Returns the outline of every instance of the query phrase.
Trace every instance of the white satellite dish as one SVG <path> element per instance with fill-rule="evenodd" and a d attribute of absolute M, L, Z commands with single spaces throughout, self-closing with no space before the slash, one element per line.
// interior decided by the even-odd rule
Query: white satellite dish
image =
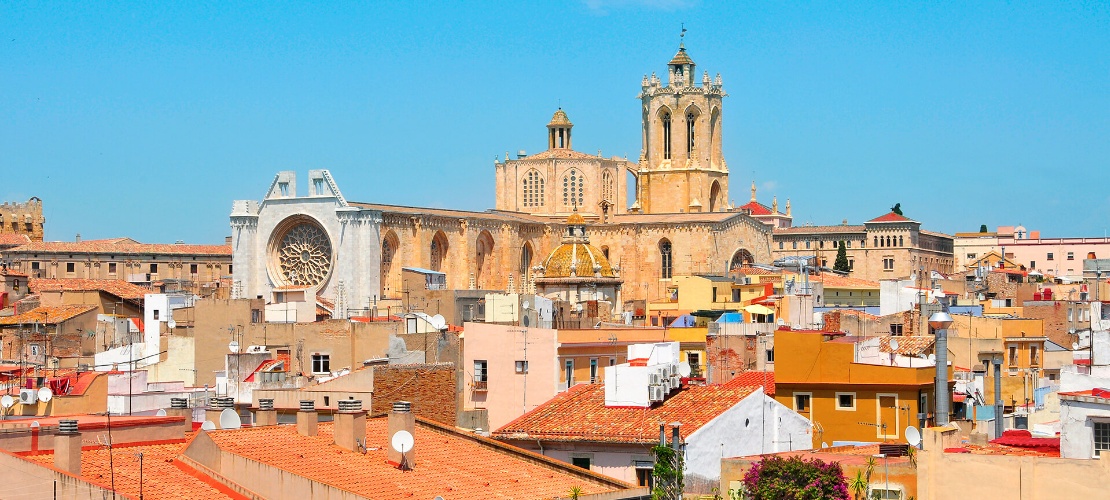
<path fill-rule="evenodd" d="M 687 362 L 680 362 L 678 370 L 681 377 L 689 377 L 692 371 L 690 364 Z"/>
<path fill-rule="evenodd" d="M 394 449 L 399 452 L 404 453 L 412 450 L 414 443 L 414 438 L 412 434 L 405 430 L 401 430 L 396 432 L 391 439 L 391 444 Z"/>
<path fill-rule="evenodd" d="M 43 387 L 38 390 L 37 395 L 39 400 L 43 402 L 47 402 L 51 400 L 53 396 L 52 391 L 47 387 Z"/>
<path fill-rule="evenodd" d="M 234 409 L 226 408 L 220 414 L 220 429 L 239 429 L 242 425 L 241 418 Z"/>
<path fill-rule="evenodd" d="M 201 426 L 201 430 L 207 431 L 216 430 L 216 426 L 213 422 L 209 421 L 205 421 Z"/>
<path fill-rule="evenodd" d="M 907 441 L 911 446 L 918 447 L 921 442 L 921 435 L 918 429 L 911 425 L 906 428 L 904 432 Z"/>
<path fill-rule="evenodd" d="M 168 320 L 167 323 L 168 328 L 173 329 L 176 327 L 176 321 L 172 318 Z"/>
<path fill-rule="evenodd" d="M 928 360 L 932 362 L 936 362 L 936 358 L 935 354 L 929 354 L 928 356 Z"/>
<path fill-rule="evenodd" d="M 36 420 L 34 421 L 32 421 L 32 423 L 30 425 L 31 428 L 40 428 L 41 426 L 41 424 Z"/>
<path fill-rule="evenodd" d="M 238 353 L 239 351 L 240 346 L 239 342 L 233 340 L 229 343 L 228 347 L 231 353 Z"/>
<path fill-rule="evenodd" d="M 14 404 L 14 398 L 9 395 L 4 395 L 0 400 L 0 405 L 4 408 L 11 408 Z"/>
<path fill-rule="evenodd" d="M 431 318 L 430 322 L 433 327 L 441 330 L 447 327 L 447 323 L 443 315 L 437 314 Z"/>
<path fill-rule="evenodd" d="M 525 309 L 530 309 L 530 304 L 528 301 L 524 301 L 522 304 L 522 308 Z"/>
<path fill-rule="evenodd" d="M 167 416 L 167 411 L 166 413 L 165 409 L 160 409 L 156 412 L 156 416 L 161 417 Z"/>
<path fill-rule="evenodd" d="M 889 343 L 890 351 L 894 351 L 898 350 L 899 346 L 897 339 L 892 338 Z"/>

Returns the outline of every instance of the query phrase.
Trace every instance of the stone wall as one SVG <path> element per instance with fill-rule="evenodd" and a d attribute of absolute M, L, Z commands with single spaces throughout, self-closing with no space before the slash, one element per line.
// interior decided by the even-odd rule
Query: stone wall
<path fill-rule="evenodd" d="M 423 364 L 380 366 L 374 367 L 374 394 L 372 399 L 371 416 L 389 412 L 393 401 L 408 401 L 412 403 L 412 411 L 418 416 L 452 426 L 456 425 L 458 410 L 456 399 L 456 379 L 454 362 L 440 364 Z"/>

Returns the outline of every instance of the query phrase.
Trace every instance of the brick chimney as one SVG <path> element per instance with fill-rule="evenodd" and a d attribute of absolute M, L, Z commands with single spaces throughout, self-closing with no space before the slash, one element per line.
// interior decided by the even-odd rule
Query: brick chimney
<path fill-rule="evenodd" d="M 300 400 L 300 409 L 297 414 L 297 418 L 296 425 L 298 433 L 304 436 L 317 436 L 318 418 L 314 400 Z"/>
<path fill-rule="evenodd" d="M 184 398 L 171 398 L 170 402 L 171 406 L 166 411 L 167 416 L 177 416 L 185 418 L 181 425 L 182 436 L 193 430 L 193 413 L 192 409 L 188 407 L 188 399 Z"/>
<path fill-rule="evenodd" d="M 77 420 L 60 420 L 57 434 L 54 439 L 54 467 L 69 472 L 77 476 L 81 476 L 81 435 L 78 431 L 78 425 Z"/>
<path fill-rule="evenodd" d="M 362 400 L 338 400 L 338 412 L 335 416 L 334 431 L 335 444 L 352 451 L 362 451 L 365 447 L 366 412 L 362 410 Z"/>
<path fill-rule="evenodd" d="M 418 445 L 414 444 L 411 450 L 405 449 L 403 458 L 402 453 L 392 447 L 393 437 L 400 431 L 406 431 L 415 437 L 415 417 L 411 410 L 411 403 L 406 401 L 399 401 L 393 403 L 391 412 L 388 414 L 387 427 L 387 461 L 393 464 L 402 465 L 402 458 L 409 468 L 414 467 L 415 461 L 415 450 L 418 449 Z"/>
<path fill-rule="evenodd" d="M 274 399 L 270 398 L 259 398 L 259 408 L 255 413 L 255 426 L 269 426 L 277 424 L 277 413 L 274 407 Z"/>

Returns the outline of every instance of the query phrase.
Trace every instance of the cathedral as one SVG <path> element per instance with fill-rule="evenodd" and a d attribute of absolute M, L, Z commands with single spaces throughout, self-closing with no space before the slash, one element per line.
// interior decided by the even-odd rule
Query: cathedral
<path fill-rule="evenodd" d="M 707 72 L 698 80 L 692 58 L 682 46 L 668 64 L 665 85 L 655 73 L 641 81 L 642 150 L 638 162 L 616 157 L 606 158 L 572 150 L 572 123 L 567 113 L 559 108 L 546 126 L 547 151 L 494 162 L 495 208 L 482 212 L 398 206 L 347 201 L 328 170 L 311 170 L 306 196 L 298 193 L 295 172 L 278 172 L 263 200 L 235 200 L 231 216 L 233 255 L 233 293 L 241 297 L 271 297 L 276 290 L 311 287 L 319 298 L 334 304 L 337 318 L 381 300 L 400 298 L 402 267 L 431 269 L 446 274 L 447 288 L 543 292 L 545 286 L 575 282 L 579 272 L 597 276 L 603 286 L 615 286 L 625 302 L 663 298 L 672 276 L 688 274 L 723 274 L 740 264 L 771 261 L 771 226 L 728 204 L 728 167 L 722 155 L 722 100 L 726 96 L 720 75 L 711 79 Z M 564 249 L 568 235 L 589 244 L 589 265 L 554 265 L 560 254 L 577 255 Z"/>

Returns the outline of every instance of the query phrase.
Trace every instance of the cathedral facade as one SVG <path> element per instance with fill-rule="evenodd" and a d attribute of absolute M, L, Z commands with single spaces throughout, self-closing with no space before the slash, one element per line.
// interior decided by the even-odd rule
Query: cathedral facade
<path fill-rule="evenodd" d="M 771 227 L 728 205 L 728 168 L 721 154 L 722 86 L 719 74 L 713 81 L 705 73 L 698 86 L 691 58 L 682 47 L 669 64 L 666 84 L 653 74 L 641 84 L 643 150 L 639 162 L 587 154 L 572 150 L 572 122 L 562 109 L 557 110 L 544 131 L 548 149 L 537 154 L 494 162 L 495 208 L 482 212 L 347 202 L 329 171 L 310 171 L 308 195 L 297 194 L 294 172 L 279 172 L 263 201 L 235 201 L 231 218 L 234 258 L 233 292 L 243 297 L 268 296 L 282 287 L 312 286 L 320 297 L 333 302 L 340 318 L 345 310 L 364 308 L 379 300 L 400 298 L 402 267 L 426 268 L 446 273 L 448 288 L 529 291 L 545 276 L 543 264 L 562 244 L 571 215 L 589 228 L 589 242 L 601 252 L 621 282 L 624 302 L 662 298 L 672 276 L 687 274 L 723 274 L 741 263 L 771 262 Z M 628 178 L 633 179 L 635 199 L 628 200 Z"/>

